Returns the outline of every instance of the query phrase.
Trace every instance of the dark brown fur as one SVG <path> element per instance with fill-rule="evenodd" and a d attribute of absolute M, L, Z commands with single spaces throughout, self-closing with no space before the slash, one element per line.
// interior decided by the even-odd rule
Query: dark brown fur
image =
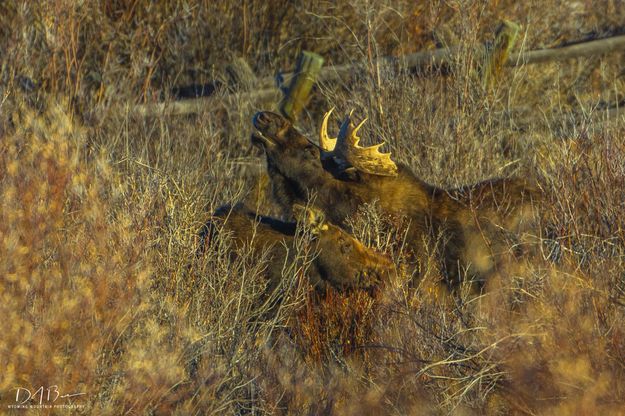
<path fill-rule="evenodd" d="M 209 240 L 214 237 L 216 231 L 225 231 L 230 233 L 236 246 L 240 248 L 248 244 L 256 254 L 268 252 L 267 276 L 270 282 L 269 287 L 276 287 L 282 279 L 283 268 L 293 261 L 296 250 L 295 244 L 298 234 L 306 230 L 311 233 L 314 246 L 314 258 L 306 274 L 312 285 L 322 290 L 329 285 L 338 289 L 371 289 L 387 278 L 389 273 L 393 268 L 393 264 L 386 256 L 366 247 L 359 241 L 338 227 L 326 222 L 322 213 L 315 209 L 301 207 L 298 211 L 299 222 L 286 222 L 258 215 L 241 205 L 233 207 L 226 206 L 219 209 L 204 229 L 203 240 Z"/>
<path fill-rule="evenodd" d="M 405 166 L 398 164 L 399 171 L 396 177 L 374 175 L 352 170 L 340 171 L 331 159 L 324 160 L 324 155 L 320 148 L 295 129 L 288 120 L 277 114 L 269 112 L 261 112 L 255 116 L 253 122 L 257 132 L 252 135 L 252 142 L 265 150 L 268 171 L 272 184 L 274 195 L 287 214 L 293 203 L 305 203 L 314 194 L 314 204 L 325 212 L 332 222 L 344 227 L 346 218 L 356 212 L 360 205 L 376 201 L 383 212 L 393 215 L 408 217 L 412 223 L 408 236 L 417 257 L 424 234 L 432 236 L 444 234 L 446 242 L 443 251 L 443 264 L 450 279 L 457 280 L 466 273 L 482 281 L 495 267 L 495 260 L 506 248 L 504 235 L 517 234 L 525 230 L 533 216 L 532 201 L 538 194 L 535 188 L 519 179 L 494 179 L 457 189 L 447 190 L 435 187 L 419 179 Z"/>

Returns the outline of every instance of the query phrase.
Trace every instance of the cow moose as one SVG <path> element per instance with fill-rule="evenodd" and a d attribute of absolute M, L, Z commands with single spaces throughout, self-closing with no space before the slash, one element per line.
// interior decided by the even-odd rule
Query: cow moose
<path fill-rule="evenodd" d="M 240 248 L 246 245 L 256 254 L 268 253 L 268 261 L 266 275 L 269 281 L 269 291 L 278 286 L 283 276 L 283 268 L 292 262 L 297 252 L 296 241 L 304 232 L 309 232 L 314 251 L 311 263 L 306 273 L 308 279 L 313 286 L 319 290 L 324 290 L 331 286 L 339 290 L 362 289 L 371 290 L 388 278 L 395 266 L 387 256 L 367 247 L 361 242 L 340 228 L 326 221 L 324 213 L 315 208 L 294 205 L 297 222 L 286 222 L 257 214 L 241 204 L 233 206 L 225 206 L 217 210 L 210 221 L 204 226 L 200 236 L 205 249 L 217 235 L 231 234 L 235 247 Z"/>
<path fill-rule="evenodd" d="M 361 205 L 376 201 L 383 213 L 407 218 L 412 222 L 406 237 L 417 259 L 423 248 L 424 235 L 444 235 L 444 245 L 442 249 L 442 266 L 450 284 L 459 282 L 464 276 L 482 283 L 495 270 L 497 256 L 507 248 L 506 239 L 512 234 L 517 236 L 533 227 L 533 202 L 541 196 L 536 187 L 522 179 L 498 178 L 455 189 L 443 189 L 429 184 L 416 177 L 409 168 L 392 160 L 389 153 L 382 153 L 378 150 L 383 143 L 368 147 L 360 147 L 357 133 L 366 120 L 355 126 L 349 115 L 341 124 L 337 138 L 330 138 L 326 128 L 332 109 L 324 116 L 319 135 L 319 146 L 300 133 L 286 118 L 272 112 L 258 112 L 252 120 L 256 130 L 251 137 L 252 143 L 263 149 L 266 156 L 267 168 L 275 198 L 289 216 L 294 203 L 306 203 L 314 193 L 316 207 L 325 212 L 333 223 L 344 227 L 349 216 L 355 214 Z"/>

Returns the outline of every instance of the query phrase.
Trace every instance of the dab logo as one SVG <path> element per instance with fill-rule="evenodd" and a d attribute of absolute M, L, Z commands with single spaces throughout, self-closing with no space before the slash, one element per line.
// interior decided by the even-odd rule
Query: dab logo
<path fill-rule="evenodd" d="M 48 386 L 40 386 L 36 388 L 14 387 L 15 392 L 15 402 L 7 407 L 17 409 L 22 408 L 26 409 L 39 408 L 77 408 L 85 406 L 69 402 L 66 400 L 82 396 L 88 394 L 83 392 L 62 394 L 58 385 L 52 385 Z"/>

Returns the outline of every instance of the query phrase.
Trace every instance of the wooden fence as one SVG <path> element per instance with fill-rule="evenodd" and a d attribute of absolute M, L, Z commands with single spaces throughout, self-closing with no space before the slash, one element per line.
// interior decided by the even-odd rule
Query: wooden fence
<path fill-rule="evenodd" d="M 312 87 L 315 82 L 324 84 L 343 80 L 367 70 L 365 64 L 352 64 L 321 67 L 323 59 L 307 51 L 300 56 L 295 72 L 281 74 L 284 83 L 288 88 L 277 86 L 275 77 L 256 79 L 244 63 L 240 63 L 232 73 L 247 73 L 247 91 L 150 104 L 134 105 L 125 105 L 124 111 L 141 116 L 181 115 L 213 110 L 245 100 L 262 103 L 282 101 L 281 108 L 291 107 L 283 111 L 290 117 L 296 117 L 303 106 Z M 483 78 L 486 83 L 504 66 L 531 65 L 606 54 L 619 51 L 625 51 L 625 35 L 584 42 L 563 47 L 511 53 L 518 33 L 518 26 L 509 22 L 503 22 L 498 29 L 492 48 L 484 47 L 483 52 L 487 58 Z M 415 73 L 425 74 L 449 65 L 458 59 L 460 49 L 452 47 L 420 52 L 398 57 L 383 57 L 378 60 L 377 66 L 391 70 L 407 69 Z M 623 116 L 625 112 L 620 107 L 606 109 L 605 116 L 611 118 Z"/>

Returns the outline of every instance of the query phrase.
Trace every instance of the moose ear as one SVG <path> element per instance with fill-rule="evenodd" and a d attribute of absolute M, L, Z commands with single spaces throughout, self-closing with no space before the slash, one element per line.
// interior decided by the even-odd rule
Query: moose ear
<path fill-rule="evenodd" d="M 325 214 L 319 209 L 312 207 L 308 207 L 296 204 L 293 207 L 294 215 L 299 225 L 303 225 L 307 229 L 313 234 L 316 235 L 323 231 L 329 229 L 325 222 Z"/>

